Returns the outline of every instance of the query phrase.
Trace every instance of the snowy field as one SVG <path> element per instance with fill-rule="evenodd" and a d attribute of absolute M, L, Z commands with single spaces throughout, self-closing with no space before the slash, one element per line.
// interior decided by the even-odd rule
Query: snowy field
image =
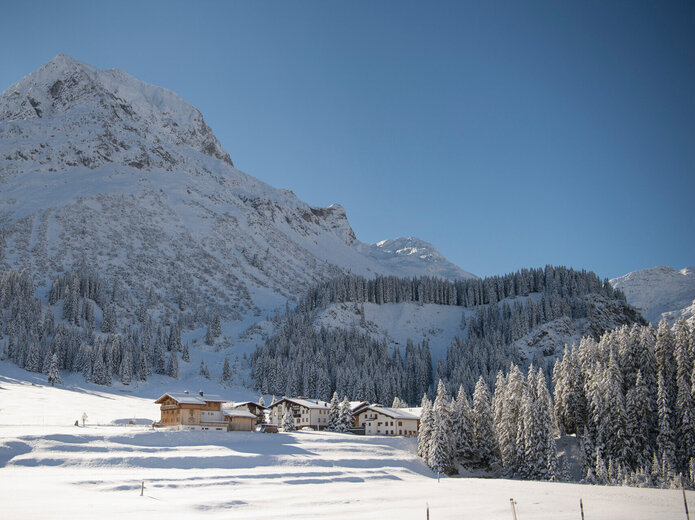
<path fill-rule="evenodd" d="M 583 499 L 586 519 L 684 519 L 685 515 L 680 491 L 467 478 L 438 478 L 416 458 L 414 439 L 313 432 L 286 434 L 152 431 L 145 423 L 159 416 L 154 397 L 138 397 L 111 389 L 105 391 L 92 387 L 51 388 L 40 384 L 40 374 L 19 378 L 20 370 L 0 362 L 0 519 L 69 519 L 176 518 L 207 517 L 230 518 L 375 518 L 424 519 L 428 503 L 431 519 L 512 519 L 509 497 L 516 499 L 519 519 L 579 519 L 579 498 Z M 71 425 L 86 411 L 89 417 L 85 428 Z M 695 505 L 695 492 L 687 493 L 692 509 Z M 139 496 L 143 479 L 145 483 L 144 496 Z M 129 419 L 141 424 L 127 425 Z"/>

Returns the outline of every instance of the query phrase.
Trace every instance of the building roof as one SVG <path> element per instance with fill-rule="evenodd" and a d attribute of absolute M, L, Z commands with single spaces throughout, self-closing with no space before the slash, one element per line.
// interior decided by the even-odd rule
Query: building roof
<path fill-rule="evenodd" d="M 203 395 L 180 392 L 167 392 L 155 401 L 155 404 L 157 404 L 167 397 L 169 397 L 180 404 L 205 404 L 208 402 L 226 402 L 226 400 L 221 398 L 219 395 Z"/>
<path fill-rule="evenodd" d="M 276 406 L 285 401 L 307 408 L 312 409 L 329 409 L 330 406 L 328 402 L 314 399 L 300 398 L 290 398 L 284 397 L 273 404 L 271 404 L 269 408 Z"/>
<path fill-rule="evenodd" d="M 391 417 L 395 419 L 414 419 L 419 420 L 422 412 L 422 407 L 406 408 L 396 408 L 384 407 L 376 405 L 369 405 L 360 411 L 360 413 L 368 410 Z"/>
<path fill-rule="evenodd" d="M 267 407 L 257 402 L 251 401 L 245 401 L 241 402 L 236 402 L 232 403 L 232 407 L 236 408 L 250 404 L 254 405 L 260 408 L 267 409 Z"/>
<path fill-rule="evenodd" d="M 223 415 L 227 417 L 242 417 L 256 419 L 256 415 L 246 410 L 235 408 L 231 409 L 223 410 Z"/>

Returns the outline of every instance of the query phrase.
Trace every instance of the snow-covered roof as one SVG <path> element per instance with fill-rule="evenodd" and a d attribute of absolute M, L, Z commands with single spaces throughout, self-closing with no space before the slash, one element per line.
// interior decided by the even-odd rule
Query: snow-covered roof
<path fill-rule="evenodd" d="M 397 419 L 420 419 L 422 411 L 422 407 L 404 408 L 393 408 L 374 405 L 369 405 L 362 410 L 362 412 L 368 410 L 388 416 Z"/>
<path fill-rule="evenodd" d="M 297 405 L 307 408 L 312 409 L 328 409 L 330 406 L 328 402 L 314 399 L 302 398 L 292 398 L 282 397 L 284 398 L 276 402 L 270 406 L 271 408 L 278 405 L 284 401 L 290 402 Z"/>
<path fill-rule="evenodd" d="M 252 401 L 244 401 L 242 402 L 236 402 L 232 403 L 232 407 L 236 408 L 238 407 L 245 406 L 249 404 L 251 404 L 263 409 L 268 408 L 265 406 L 260 404 L 260 403 Z"/>
<path fill-rule="evenodd" d="M 237 408 L 232 409 L 224 410 L 222 415 L 229 417 L 244 417 L 249 418 L 256 419 L 256 415 L 246 410 L 241 409 Z"/>
<path fill-rule="evenodd" d="M 208 395 L 203 395 L 180 392 L 167 392 L 154 402 L 158 403 L 168 396 L 180 404 L 205 404 L 208 402 L 226 402 L 226 400 L 217 395 L 212 394 Z"/>

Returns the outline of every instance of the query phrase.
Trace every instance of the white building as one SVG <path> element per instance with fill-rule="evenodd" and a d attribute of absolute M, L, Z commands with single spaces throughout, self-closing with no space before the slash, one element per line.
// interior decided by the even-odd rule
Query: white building
<path fill-rule="evenodd" d="M 324 429 L 328 424 L 329 410 L 330 406 L 328 402 L 313 399 L 301 398 L 284 398 L 269 406 L 269 413 L 270 423 L 281 426 L 285 412 L 289 407 L 294 417 L 295 426 L 298 430 L 304 427 L 310 427 L 316 430 Z"/>
<path fill-rule="evenodd" d="M 397 435 L 408 436 L 417 435 L 419 426 L 422 409 L 420 407 L 414 408 L 389 408 L 376 405 L 361 406 L 354 414 L 356 427 L 365 427 L 365 435 Z"/>

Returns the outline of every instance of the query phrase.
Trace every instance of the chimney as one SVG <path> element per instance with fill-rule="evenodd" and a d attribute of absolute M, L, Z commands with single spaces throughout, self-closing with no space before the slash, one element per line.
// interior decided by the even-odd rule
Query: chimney
<path fill-rule="evenodd" d="M 199 390 L 199 396 L 201 396 L 201 398 L 204 394 L 202 390 Z"/>

